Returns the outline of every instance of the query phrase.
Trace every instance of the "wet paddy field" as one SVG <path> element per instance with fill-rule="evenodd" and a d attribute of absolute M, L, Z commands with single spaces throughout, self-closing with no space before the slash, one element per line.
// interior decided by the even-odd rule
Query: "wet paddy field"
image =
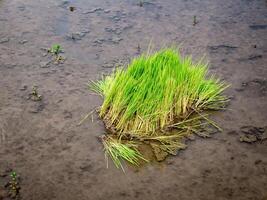
<path fill-rule="evenodd" d="M 142 1 L 132 0 L 121 1 L 117 0 L 63 0 L 26 0 L 0 0 L 0 200 L 9 200 L 7 183 L 10 179 L 9 175 L 11 171 L 17 171 L 20 190 L 17 199 L 34 200 L 133 200 L 157 200 L 162 199 L 177 200 L 267 200 L 267 6 L 267 2 L 263 0 L 191 0 L 153 0 Z M 191 54 L 195 60 L 204 56 L 210 62 L 210 71 L 231 85 L 226 93 L 231 99 L 227 110 L 216 113 L 213 118 L 223 130 L 207 139 L 199 138 L 188 142 L 188 148 L 160 163 L 154 162 L 145 165 L 138 169 L 128 166 L 125 174 L 110 163 L 107 170 L 102 146 L 97 137 L 106 132 L 102 122 L 95 114 L 79 126 L 77 125 L 84 116 L 92 110 L 101 105 L 102 99 L 88 90 L 87 84 L 89 80 L 97 80 L 104 74 L 110 73 L 115 66 L 127 64 L 130 59 L 146 51 L 150 43 L 155 50 L 168 46 L 180 46 L 182 54 Z M 62 55 L 66 60 L 56 65 L 45 49 L 49 48 L 54 44 L 60 44 L 64 51 Z M 33 101 L 29 96 L 36 85 L 41 96 L 42 101 Z"/>

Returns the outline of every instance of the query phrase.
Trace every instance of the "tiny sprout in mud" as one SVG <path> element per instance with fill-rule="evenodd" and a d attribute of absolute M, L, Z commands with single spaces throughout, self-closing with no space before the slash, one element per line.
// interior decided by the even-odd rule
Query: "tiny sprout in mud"
<path fill-rule="evenodd" d="M 196 17 L 197 16 L 193 16 L 193 26 L 194 26 L 198 23 Z"/>
<path fill-rule="evenodd" d="M 65 60 L 66 59 L 62 56 L 58 54 L 63 53 L 63 51 L 62 47 L 58 44 L 54 44 L 49 50 L 48 48 L 48 53 L 50 53 L 55 56 L 54 63 L 57 64 L 63 63 Z"/>
<path fill-rule="evenodd" d="M 57 55 L 62 52 L 63 52 L 63 51 L 62 47 L 58 44 L 54 44 L 48 51 L 50 53 Z"/>
<path fill-rule="evenodd" d="M 30 98 L 34 101 L 40 101 L 42 99 L 42 95 L 39 94 L 37 90 L 37 86 L 33 86 L 32 91 L 30 95 Z"/>
<path fill-rule="evenodd" d="M 49 50 L 49 52 L 57 55 L 61 52 L 62 52 L 62 49 L 60 45 L 58 44 L 54 44 Z"/>
<path fill-rule="evenodd" d="M 144 3 L 144 1 L 142 0 L 139 1 L 139 6 L 142 7 L 143 7 Z"/>
<path fill-rule="evenodd" d="M 20 188 L 18 180 L 18 178 L 17 174 L 14 170 L 10 175 L 11 179 L 8 184 L 9 189 L 9 193 L 11 197 L 15 199 L 16 198 L 18 197 Z"/>

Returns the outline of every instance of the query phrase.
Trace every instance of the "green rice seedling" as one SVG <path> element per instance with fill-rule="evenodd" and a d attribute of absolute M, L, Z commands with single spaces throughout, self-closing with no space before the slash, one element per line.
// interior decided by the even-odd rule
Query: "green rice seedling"
<path fill-rule="evenodd" d="M 193 64 L 191 57 L 186 57 L 182 58 L 178 51 L 171 49 L 165 49 L 152 55 L 143 55 L 135 59 L 131 62 L 126 70 L 120 69 L 115 70 L 111 75 L 106 77 L 102 80 L 93 84 L 93 89 L 98 92 L 105 98 L 100 110 L 100 116 L 106 120 L 110 126 L 114 126 L 120 134 L 136 131 L 144 135 L 150 135 L 175 123 L 186 116 L 191 110 L 201 111 L 207 109 L 220 109 L 228 99 L 221 94 L 227 86 L 227 85 L 212 76 L 207 76 L 207 64 L 199 63 Z"/>
<path fill-rule="evenodd" d="M 144 158 L 143 157 L 137 149 L 137 145 L 134 143 L 130 141 L 125 142 L 127 143 L 121 143 L 123 142 L 119 139 L 115 139 L 109 136 L 105 137 L 103 137 L 102 140 L 104 147 L 105 155 L 107 162 L 107 167 L 108 165 L 108 158 L 106 157 L 110 156 L 114 163 L 117 168 L 121 168 L 124 171 L 121 161 L 124 160 L 128 161 L 131 164 L 137 166 L 139 165 L 139 161 L 140 159 L 147 162 L 148 161 Z"/>
<path fill-rule="evenodd" d="M 17 173 L 14 171 L 12 171 L 10 175 L 11 179 L 7 184 L 7 185 L 9 188 L 9 193 L 13 200 L 14 199 L 18 199 L 20 194 L 19 191 L 20 193 L 20 187 Z"/>
<path fill-rule="evenodd" d="M 99 81 L 90 84 L 92 90 L 100 94 L 105 99 L 99 112 L 100 117 L 105 121 L 105 124 L 108 129 L 112 127 L 116 132 L 117 137 L 131 138 L 135 138 L 139 140 L 156 140 L 161 145 L 170 153 L 174 155 L 175 145 L 178 149 L 185 148 L 181 141 L 183 138 L 197 131 L 203 124 L 203 120 L 207 123 L 219 129 L 216 124 L 207 118 L 205 114 L 200 113 L 205 110 L 215 110 L 222 109 L 228 100 L 222 93 L 228 86 L 223 82 L 213 76 L 208 74 L 208 65 L 202 61 L 194 63 L 190 56 L 182 57 L 177 49 L 167 48 L 152 54 L 145 54 L 133 59 L 126 69 L 120 68 L 115 69 L 111 75 L 104 77 Z M 122 151 L 116 151 L 115 157 L 115 165 L 119 167 L 117 159 Z M 173 129 L 180 130 L 175 133 L 169 133 Z M 191 113 L 198 115 L 192 118 Z"/>
<path fill-rule="evenodd" d="M 61 46 L 62 45 L 57 44 L 53 44 L 51 48 L 47 49 L 43 49 L 47 51 L 47 53 L 43 56 L 46 56 L 48 52 L 49 53 L 54 57 L 54 63 L 57 64 L 61 64 L 65 61 L 65 57 L 61 56 L 60 54 L 64 52 Z"/>
<path fill-rule="evenodd" d="M 63 50 L 61 46 L 62 45 L 56 44 L 52 45 L 52 47 L 47 51 L 50 53 L 57 55 L 63 51 Z"/>

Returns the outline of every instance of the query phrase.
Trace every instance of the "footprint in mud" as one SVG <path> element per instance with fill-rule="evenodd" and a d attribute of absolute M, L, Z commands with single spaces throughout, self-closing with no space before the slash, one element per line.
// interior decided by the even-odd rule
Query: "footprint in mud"
<path fill-rule="evenodd" d="M 88 172 L 92 171 L 93 167 L 91 164 L 85 164 L 87 163 L 83 164 L 79 167 L 83 172 Z"/>
<path fill-rule="evenodd" d="M 97 13 L 103 11 L 104 11 L 104 9 L 100 7 L 96 8 L 93 9 L 88 11 L 85 11 L 81 14 L 86 14 Z"/>
<path fill-rule="evenodd" d="M 106 43 L 106 39 L 102 38 L 98 38 L 100 39 L 97 39 L 92 42 L 93 44 L 93 46 L 102 47 L 102 45 L 105 41 Z"/>
<path fill-rule="evenodd" d="M 235 50 L 239 47 L 228 45 L 217 45 L 215 46 L 208 46 L 209 51 L 212 53 L 222 53 L 229 54 L 234 52 L 234 50 Z"/>
<path fill-rule="evenodd" d="M 129 59 L 125 58 L 121 59 L 115 58 L 117 59 L 114 59 L 108 62 L 105 62 L 102 66 L 102 68 L 114 68 L 119 66 L 123 66 L 127 64 L 128 62 L 129 64 Z"/>
<path fill-rule="evenodd" d="M 246 58 L 241 58 L 238 60 L 242 62 L 243 61 L 254 61 L 262 58 L 263 56 L 259 54 L 254 54 L 250 55 Z"/>
<path fill-rule="evenodd" d="M 62 0 L 64 1 L 60 2 L 58 6 L 62 8 L 66 8 L 69 7 L 70 1 L 66 0 Z"/>
<path fill-rule="evenodd" d="M 127 14 L 123 11 L 118 10 L 118 11 L 115 12 L 115 14 L 109 17 L 110 20 L 116 23 L 117 22 L 118 22 L 127 17 Z"/>
<path fill-rule="evenodd" d="M 48 61 L 41 61 L 39 65 L 40 65 L 41 68 L 49 68 L 51 63 L 53 62 L 50 60 Z"/>
<path fill-rule="evenodd" d="M 17 7 L 19 11 L 25 11 L 26 7 L 25 5 L 20 5 Z"/>
<path fill-rule="evenodd" d="M 253 97 L 266 96 L 267 92 L 267 80 L 259 79 L 255 79 L 250 81 L 244 82 L 243 82 L 241 87 L 235 90 L 239 92 L 248 91 L 250 93 L 254 94 Z M 250 95 L 251 97 L 251 94 Z"/>
<path fill-rule="evenodd" d="M 63 115 L 64 115 L 64 119 L 71 119 L 72 117 L 72 113 L 70 111 L 64 110 Z"/>
<path fill-rule="evenodd" d="M 267 127 L 263 127 L 247 126 L 242 126 L 240 129 L 241 133 L 239 134 L 240 136 L 240 142 L 253 143 L 258 141 L 262 141 L 267 139 L 267 133 L 266 129 Z"/>
<path fill-rule="evenodd" d="M 105 31 L 110 34 L 110 38 L 106 40 L 109 42 L 115 42 L 115 43 L 120 41 L 123 39 L 120 37 L 122 33 L 132 28 L 133 26 L 134 25 L 128 22 L 124 22 L 124 23 L 117 24 L 116 22 L 115 26 L 109 26 L 105 28 Z"/>
<path fill-rule="evenodd" d="M 83 38 L 91 31 L 87 30 L 83 30 L 85 31 L 71 33 L 66 36 L 66 39 L 69 40 L 73 41 L 82 40 L 82 38 Z"/>
<path fill-rule="evenodd" d="M 123 40 L 121 37 L 111 37 L 107 39 L 107 42 L 113 44 L 119 44 L 119 42 Z"/>
<path fill-rule="evenodd" d="M 267 25 L 265 24 L 261 25 L 250 25 L 249 28 L 253 30 L 262 30 L 267 29 Z"/>
<path fill-rule="evenodd" d="M 140 0 L 138 4 L 136 4 L 140 7 L 144 7 L 147 11 L 156 11 L 157 8 L 159 10 L 162 9 L 162 6 L 157 4 L 153 2 L 151 2 Z"/>

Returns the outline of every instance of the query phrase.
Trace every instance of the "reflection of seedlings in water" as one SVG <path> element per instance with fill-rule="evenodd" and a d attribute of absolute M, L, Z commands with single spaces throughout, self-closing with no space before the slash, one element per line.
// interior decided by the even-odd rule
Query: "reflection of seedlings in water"
<path fill-rule="evenodd" d="M 144 3 L 144 1 L 142 0 L 139 1 L 139 6 L 142 7 L 143 7 Z"/>
<path fill-rule="evenodd" d="M 198 22 L 195 15 L 194 17 L 193 15 L 193 26 L 195 26 Z"/>
<path fill-rule="evenodd" d="M 194 134 L 204 137 L 209 137 L 209 134 L 221 130 L 214 122 L 207 118 L 208 114 L 201 114 L 205 110 L 219 110 L 224 108 L 228 99 L 222 93 L 228 86 L 213 76 L 208 76 L 207 64 L 198 62 L 195 64 L 189 56 L 183 58 L 177 50 L 173 49 L 165 49 L 153 54 L 144 54 L 135 59 L 129 64 L 127 69 L 120 68 L 116 68 L 112 74 L 97 82 L 94 82 L 90 85 L 92 90 L 104 97 L 104 101 L 99 112 L 100 117 L 102 118 L 107 129 L 110 133 L 107 137 L 111 137 L 116 141 L 111 144 L 103 142 L 105 149 L 110 155 L 117 167 L 118 165 L 117 159 L 125 157 L 125 151 L 118 149 L 114 160 L 114 152 L 110 148 L 117 147 L 121 144 L 126 144 L 134 142 L 137 144 L 141 143 L 152 144 L 153 151 L 158 161 L 164 160 L 167 155 L 172 155 L 177 154 L 178 150 L 185 148 L 184 140 Z M 130 159 L 136 159 L 135 155 L 130 153 Z"/>
<path fill-rule="evenodd" d="M 30 94 L 30 99 L 34 101 L 38 101 L 42 100 L 42 95 L 39 94 L 37 90 L 37 86 L 33 86 L 32 91 Z"/>
<path fill-rule="evenodd" d="M 17 199 L 19 198 L 19 194 L 20 188 L 17 174 L 14 170 L 10 175 L 11 179 L 8 183 L 7 185 L 9 190 L 9 194 L 12 199 Z"/>
<path fill-rule="evenodd" d="M 69 9 L 71 12 L 75 11 L 77 9 L 73 6 L 70 6 Z"/>

